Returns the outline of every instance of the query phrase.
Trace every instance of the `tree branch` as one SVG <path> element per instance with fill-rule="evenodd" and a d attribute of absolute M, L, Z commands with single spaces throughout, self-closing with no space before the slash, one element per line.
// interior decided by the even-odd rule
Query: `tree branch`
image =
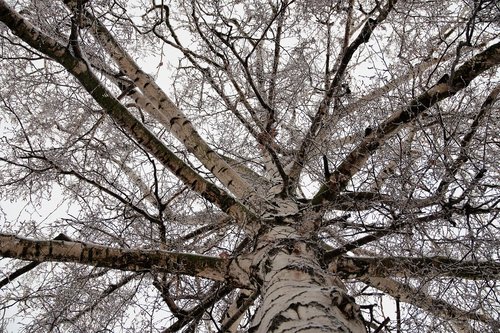
<path fill-rule="evenodd" d="M 490 261 L 466 261 L 437 256 L 417 258 L 413 257 L 362 257 L 340 256 L 333 260 L 329 267 L 333 272 L 338 274 L 347 278 L 357 277 L 358 278 L 364 278 L 368 276 L 375 277 L 418 277 L 443 276 L 474 280 L 495 280 L 500 278 L 500 262 Z"/>
<path fill-rule="evenodd" d="M 241 289 L 238 293 L 235 298 L 231 303 L 225 313 L 221 322 L 222 326 L 220 331 L 231 333 L 237 333 L 239 324 L 245 311 L 251 306 L 259 295 L 258 291 L 254 291 L 243 289 Z"/>
<path fill-rule="evenodd" d="M 97 267 L 103 267 L 125 271 L 138 272 L 155 270 L 173 274 L 181 274 L 205 278 L 223 282 L 230 263 L 229 259 L 193 254 L 170 252 L 160 250 L 128 249 L 116 248 L 90 243 L 71 241 L 52 240 L 48 241 L 33 240 L 6 234 L 0 234 L 0 256 L 4 257 L 41 262 L 49 261 L 77 263 Z"/>
<path fill-rule="evenodd" d="M 234 289 L 233 287 L 226 285 L 215 284 L 207 294 L 207 297 L 194 307 L 190 309 L 186 309 L 184 310 L 188 315 L 182 317 L 176 322 L 169 327 L 164 330 L 163 333 L 170 333 L 177 332 L 183 327 L 193 320 L 199 318 L 208 308 L 212 306 L 218 301 L 225 296 Z"/>
<path fill-rule="evenodd" d="M 441 211 L 429 214 L 424 216 L 412 218 L 399 219 L 395 219 L 391 224 L 384 228 L 376 231 L 363 237 L 357 239 L 349 242 L 339 247 L 324 253 L 323 260 L 328 263 L 335 258 L 350 251 L 352 251 L 372 242 L 376 241 L 386 236 L 397 232 L 409 224 L 415 225 L 436 220 L 442 218 L 449 216 L 449 211 Z"/>
<path fill-rule="evenodd" d="M 88 11 L 84 11 L 84 14 L 90 27 L 90 31 L 93 36 L 101 45 L 122 71 L 126 75 L 134 82 L 135 86 L 139 88 L 153 106 L 158 109 L 163 116 L 167 118 L 167 127 L 170 131 L 179 141 L 183 143 L 188 150 L 233 193 L 241 199 L 248 200 L 254 194 L 249 185 L 214 151 L 207 144 L 198 133 L 190 121 L 186 117 L 168 97 L 152 78 L 144 72 L 132 58 L 119 44 L 108 29 L 95 17 Z M 66 0 L 65 3 L 73 12 L 77 10 L 77 1 Z"/>
<path fill-rule="evenodd" d="M 327 115 L 331 102 L 341 83 L 348 65 L 355 53 L 362 44 L 368 42 L 374 30 L 379 24 L 385 20 L 396 2 L 396 0 L 389 0 L 386 7 L 380 13 L 376 19 L 368 19 L 357 38 L 346 48 L 342 50 L 339 58 L 335 76 L 333 78 L 321 102 L 303 141 L 300 147 L 289 175 L 291 184 L 295 186 L 298 180 L 306 158 L 307 152 L 314 141 L 314 139 L 319 134 L 323 120 Z"/>
<path fill-rule="evenodd" d="M 10 274 L 5 278 L 0 281 L 0 289 L 11 282 L 15 279 L 24 274 L 32 270 L 38 266 L 40 265 L 40 263 L 35 261 L 23 266 L 12 273 Z"/>
<path fill-rule="evenodd" d="M 67 320 L 70 322 L 75 323 L 81 317 L 87 313 L 94 311 L 95 308 L 109 296 L 142 274 L 140 272 L 136 272 L 128 275 L 120 279 L 117 283 L 111 284 L 103 291 L 101 293 L 96 299 L 92 301 L 92 303 Z"/>
<path fill-rule="evenodd" d="M 371 287 L 381 290 L 395 298 L 398 298 L 402 301 L 420 308 L 440 318 L 454 322 L 462 322 L 466 319 L 480 321 L 493 327 L 500 327 L 500 322 L 493 319 L 487 315 L 481 313 L 462 310 L 457 307 L 442 300 L 431 297 L 426 293 L 408 285 L 389 278 L 367 277 L 360 280 Z"/>
<path fill-rule="evenodd" d="M 469 159 L 468 153 L 470 144 L 479 126 L 485 117 L 490 111 L 497 99 L 500 92 L 500 85 L 497 85 L 486 98 L 477 114 L 476 114 L 469 130 L 460 142 L 460 151 L 457 158 L 455 158 L 443 177 L 436 191 L 437 196 L 445 192 L 459 170 Z"/>
<path fill-rule="evenodd" d="M 187 185 L 200 194 L 206 199 L 215 204 L 223 210 L 233 216 L 238 217 L 241 222 L 252 216 L 248 210 L 227 193 L 203 178 L 173 153 L 148 129 L 131 114 L 112 94 L 91 71 L 86 61 L 77 58 L 63 45 L 38 29 L 7 5 L 4 1 L 0 1 L 0 21 L 4 22 L 16 35 L 32 47 L 52 58 L 63 66 L 80 81 L 82 85 L 96 101 L 117 124 L 126 131 L 165 166 Z"/>
<path fill-rule="evenodd" d="M 323 185 L 313 199 L 313 204 L 319 204 L 325 200 L 335 200 L 336 196 L 345 188 L 350 180 L 362 167 L 368 159 L 384 142 L 398 131 L 404 126 L 415 119 L 424 111 L 444 99 L 452 96 L 469 85 L 471 81 L 487 70 L 500 64 L 500 43 L 496 43 L 467 61 L 455 71 L 454 76 L 445 81 L 446 75 L 441 78 L 435 85 L 410 102 L 407 106 L 400 111 L 394 114 L 381 124 L 368 135 L 363 140 L 355 149 L 351 151 L 343 161 L 332 174 L 330 181 Z"/>

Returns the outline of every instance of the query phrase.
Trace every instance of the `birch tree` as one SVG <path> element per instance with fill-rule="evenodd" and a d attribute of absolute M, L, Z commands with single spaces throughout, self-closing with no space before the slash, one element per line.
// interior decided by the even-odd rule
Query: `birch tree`
<path fill-rule="evenodd" d="M 191 0 L 115 1 L 85 0 L 39 1 L 0 1 L 0 146 L 0 199 L 26 205 L 17 218 L 3 209 L 0 231 L 0 303 L 3 330 L 19 319 L 25 332 L 457 332 L 500 332 L 499 278 L 500 126 L 499 116 L 500 12 L 497 1 L 295 0 Z M 48 209 L 59 213 L 42 215 Z"/>

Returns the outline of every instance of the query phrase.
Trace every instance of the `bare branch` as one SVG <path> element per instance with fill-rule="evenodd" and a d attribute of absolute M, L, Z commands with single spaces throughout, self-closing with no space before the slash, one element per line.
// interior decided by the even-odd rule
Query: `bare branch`
<path fill-rule="evenodd" d="M 447 258 L 449 257 L 424 257 L 420 258 L 410 257 L 361 257 L 341 256 L 334 259 L 330 265 L 330 269 L 335 273 L 350 278 L 354 277 L 358 278 L 373 277 L 409 277 L 426 278 L 439 276 L 452 277 L 474 280 L 497 280 L 500 276 L 500 262 L 490 261 L 469 261 Z"/>
<path fill-rule="evenodd" d="M 96 308 L 98 304 L 105 301 L 107 297 L 121 288 L 142 274 L 144 274 L 140 272 L 136 272 L 126 276 L 121 279 L 116 283 L 110 285 L 88 306 L 80 311 L 74 316 L 72 318 L 66 319 L 70 322 L 76 322 L 79 318 L 87 313 L 92 311 Z"/>
<path fill-rule="evenodd" d="M 241 318 L 244 313 L 254 302 L 258 295 L 258 291 L 253 291 L 241 289 L 235 299 L 230 305 L 225 314 L 222 321 L 222 332 L 238 333 L 238 325 L 242 318 Z"/>
<path fill-rule="evenodd" d="M 28 239 L 6 234 L 0 234 L 0 256 L 5 257 L 40 262 L 49 261 L 78 263 L 98 267 L 103 267 L 125 271 L 137 272 L 160 271 L 173 274 L 182 274 L 210 279 L 218 281 L 224 281 L 229 263 L 228 259 L 200 255 L 153 250 L 116 248 L 90 243 L 53 240 L 49 241 L 35 240 Z"/>
<path fill-rule="evenodd" d="M 352 177 L 357 173 L 372 154 L 390 137 L 404 126 L 418 117 L 422 112 L 444 99 L 452 96 L 469 85 L 471 81 L 489 69 L 494 67 L 500 64 L 500 43 L 496 43 L 467 61 L 455 71 L 455 75 L 447 80 L 442 79 L 428 90 L 413 100 L 402 110 L 394 114 L 382 123 L 367 136 L 363 140 L 355 149 L 351 151 L 348 155 L 332 174 L 330 181 L 327 184 L 323 185 L 313 199 L 313 204 L 318 204 L 325 200 L 334 200 L 338 193 L 344 189 Z"/>
<path fill-rule="evenodd" d="M 173 103 L 163 91 L 150 76 L 143 72 L 137 64 L 127 52 L 121 47 L 107 28 L 96 18 L 88 11 L 84 11 L 85 16 L 88 21 L 87 24 L 91 27 L 90 31 L 101 45 L 113 59 L 126 76 L 127 75 L 144 94 L 152 105 L 159 110 L 166 119 L 168 124 L 168 128 L 186 147 L 193 154 L 233 193 L 241 199 L 248 200 L 254 195 L 246 182 L 221 158 L 208 145 L 201 137 L 191 123 L 179 109 Z M 76 10 L 76 1 L 64 1 L 72 11 Z"/>
<path fill-rule="evenodd" d="M 163 331 L 163 333 L 170 333 L 177 332 L 183 327 L 190 323 L 191 321 L 199 319 L 204 312 L 216 302 L 233 290 L 232 286 L 225 285 L 215 284 L 211 290 L 207 293 L 207 297 L 194 307 L 190 309 L 185 309 L 184 312 L 189 315 L 182 316 L 179 320 Z"/>
<path fill-rule="evenodd" d="M 395 0 L 389 0 L 386 7 L 380 13 L 376 19 L 369 18 L 357 37 L 347 48 L 343 49 L 339 58 L 335 74 L 315 115 L 296 156 L 289 175 L 292 185 L 296 186 L 301 171 L 304 164 L 307 153 L 311 145 L 320 132 L 322 122 L 327 115 L 333 98 L 338 90 L 348 65 L 355 53 L 362 44 L 368 42 L 375 28 L 386 19 L 396 2 Z"/>
<path fill-rule="evenodd" d="M 469 150 L 469 145 L 479 126 L 485 117 L 491 110 L 492 107 L 497 100 L 500 89 L 500 85 L 497 85 L 486 98 L 481 107 L 478 113 L 474 118 L 472 123 L 470 129 L 463 138 L 460 143 L 460 151 L 458 155 L 454 160 L 441 181 L 436 191 L 437 196 L 444 193 L 461 167 L 469 160 L 468 152 Z"/>
<path fill-rule="evenodd" d="M 463 322 L 464 319 L 480 321 L 491 326 L 492 328 L 496 328 L 500 327 L 500 323 L 489 316 L 478 312 L 473 312 L 465 311 L 443 300 L 434 298 L 430 296 L 426 293 L 408 285 L 389 278 L 367 277 L 360 280 L 368 285 L 380 290 L 395 298 L 398 298 L 402 301 L 411 304 L 429 312 L 434 315 L 447 320 Z"/>
<path fill-rule="evenodd" d="M 92 73 L 86 61 L 74 57 L 68 49 L 57 41 L 39 30 L 2 1 L 0 5 L 0 17 L 3 22 L 22 39 L 32 47 L 46 54 L 62 65 L 79 80 L 82 85 L 89 93 L 115 121 L 118 125 L 124 129 L 154 156 L 184 182 L 205 198 L 219 206 L 223 211 L 243 217 L 249 212 L 231 196 L 204 179 L 188 166 L 165 146 L 157 137 L 140 122 L 116 99 L 112 95 L 110 91 L 104 87 L 97 77 Z"/>

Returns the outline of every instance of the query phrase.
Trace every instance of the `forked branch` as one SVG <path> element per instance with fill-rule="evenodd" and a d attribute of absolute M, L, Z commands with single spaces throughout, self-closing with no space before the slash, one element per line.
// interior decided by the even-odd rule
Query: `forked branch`
<path fill-rule="evenodd" d="M 328 113 L 332 101 L 341 84 L 348 66 L 353 56 L 362 44 L 368 42 L 374 30 L 379 24 L 385 20 L 393 8 L 396 2 L 395 0 L 389 0 L 386 7 L 383 8 L 376 19 L 369 18 L 354 41 L 341 52 L 335 74 L 328 87 L 309 128 L 302 142 L 293 165 L 289 174 L 290 180 L 294 185 L 298 180 L 300 173 L 303 167 L 308 151 L 313 143 L 315 138 L 319 135 L 322 123 Z"/>

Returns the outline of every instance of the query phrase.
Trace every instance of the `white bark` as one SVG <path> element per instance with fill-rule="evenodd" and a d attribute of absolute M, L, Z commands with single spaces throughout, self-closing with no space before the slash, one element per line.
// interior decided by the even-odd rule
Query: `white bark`
<path fill-rule="evenodd" d="M 358 256 L 349 256 L 345 255 L 336 257 L 329 266 L 333 273 L 338 273 L 347 278 L 355 277 L 359 278 L 370 277 L 412 277 L 419 278 L 443 276 L 474 280 L 497 280 L 500 276 L 500 263 L 493 261 L 478 261 L 453 259 L 448 257 L 432 256 L 434 257 L 399 257 L 393 256 L 389 257 L 375 256 L 364 257 Z"/>
<path fill-rule="evenodd" d="M 272 241 L 258 250 L 254 263 L 257 272 L 255 277 L 261 284 L 262 302 L 254 318 L 249 332 L 344 332 L 362 333 L 366 332 L 358 307 L 352 298 L 347 295 L 341 281 L 333 275 L 322 269 L 316 258 L 315 245 L 298 239 L 297 234 L 292 230 L 284 228 L 277 233 L 268 234 L 267 238 Z"/>

